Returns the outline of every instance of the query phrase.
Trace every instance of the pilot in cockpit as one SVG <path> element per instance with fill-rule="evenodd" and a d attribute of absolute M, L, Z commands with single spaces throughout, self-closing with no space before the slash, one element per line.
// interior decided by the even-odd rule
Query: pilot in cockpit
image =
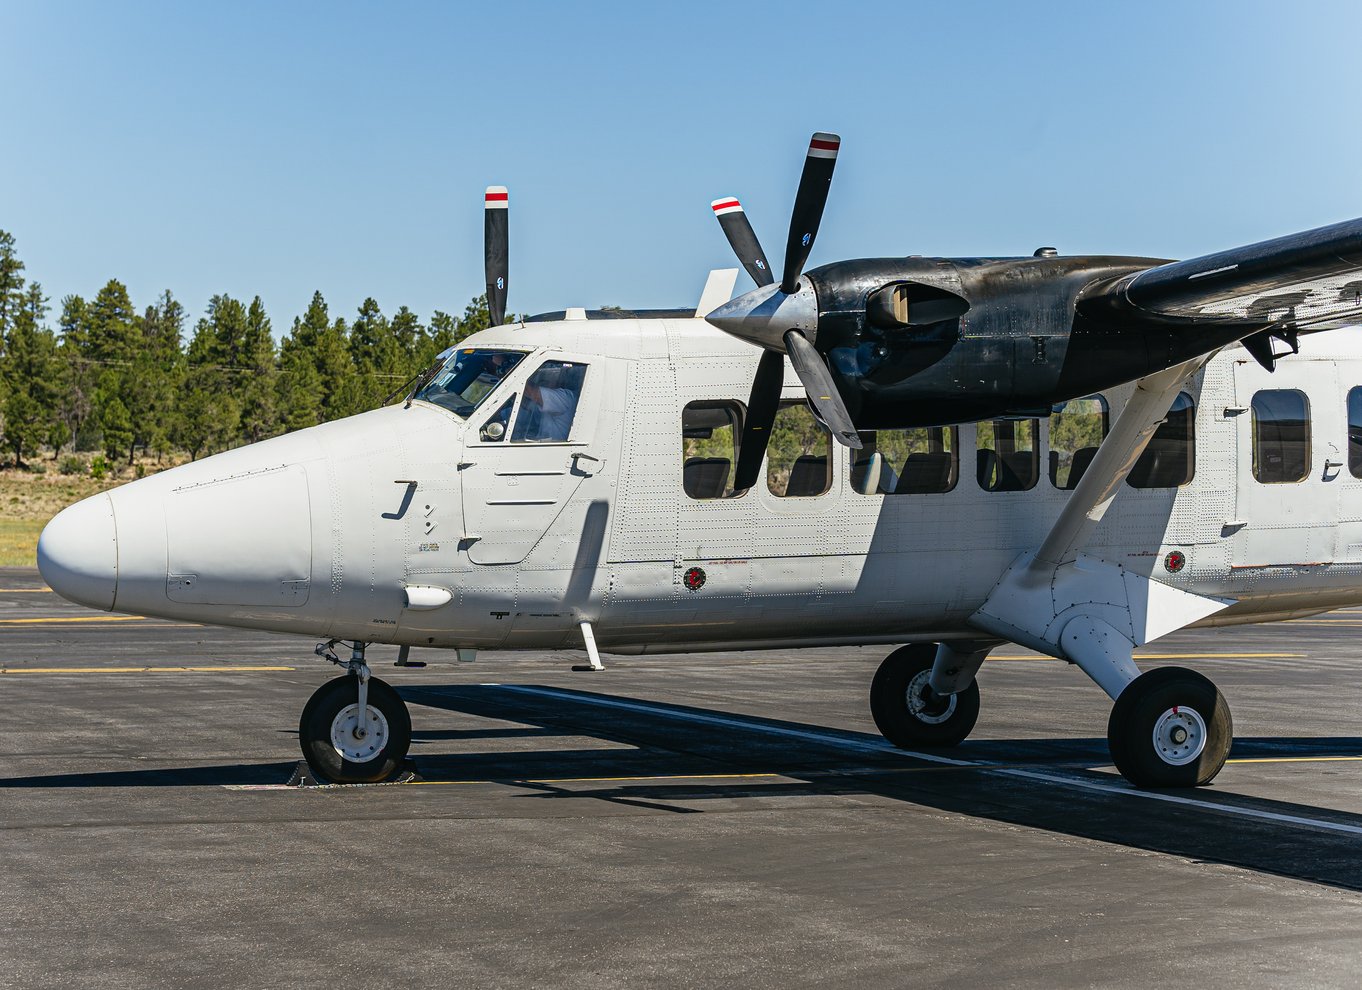
<path fill-rule="evenodd" d="M 543 364 L 524 385 L 524 401 L 512 441 L 564 442 L 569 438 L 579 397 L 582 378 L 580 371 L 584 369 L 566 362 L 551 361 Z"/>

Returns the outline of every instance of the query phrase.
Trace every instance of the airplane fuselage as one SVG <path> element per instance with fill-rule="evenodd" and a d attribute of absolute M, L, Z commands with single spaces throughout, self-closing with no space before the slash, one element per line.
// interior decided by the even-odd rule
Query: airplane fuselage
<path fill-rule="evenodd" d="M 979 430 L 963 424 L 954 440 L 954 482 L 949 492 L 863 494 L 853 482 L 853 451 L 828 445 L 828 491 L 814 495 L 777 496 L 763 483 L 736 497 L 691 498 L 684 479 L 683 413 L 687 406 L 742 408 L 759 352 L 698 320 L 620 320 L 513 324 L 478 333 L 459 347 L 520 351 L 527 355 L 467 417 L 424 401 L 388 407 L 231 451 L 120 487 L 68 510 L 75 524 L 45 533 L 44 573 L 60 592 L 92 606 L 124 612 L 365 642 L 473 650 L 582 648 L 580 622 L 590 622 L 602 651 L 624 653 L 949 641 L 979 635 L 966 624 L 1014 558 L 1042 541 L 1071 493 L 1048 478 L 1049 420 L 1038 417 L 1033 456 L 1040 474 L 1030 490 L 985 490 Z M 1201 624 L 1275 620 L 1362 602 L 1362 481 L 1350 466 L 1348 390 L 1362 383 L 1362 349 L 1346 330 L 1320 334 L 1270 375 L 1238 346 L 1219 353 L 1183 387 L 1195 406 L 1195 462 L 1190 481 L 1177 487 L 1123 488 L 1084 552 L 1193 593 L 1237 602 Z M 568 440 L 526 443 L 486 435 L 483 426 L 504 398 L 518 394 L 544 359 L 587 366 Z M 1310 410 L 1305 479 L 1267 484 L 1255 478 L 1254 394 L 1266 390 L 1303 392 Z M 1113 420 L 1132 388 L 1128 384 L 1104 392 Z M 802 402 L 803 390 L 787 366 L 783 400 Z M 78 528 L 83 553 L 64 546 Z"/>

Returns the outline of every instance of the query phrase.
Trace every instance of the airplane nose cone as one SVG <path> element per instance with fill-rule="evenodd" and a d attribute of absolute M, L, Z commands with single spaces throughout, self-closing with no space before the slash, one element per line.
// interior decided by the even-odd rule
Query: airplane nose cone
<path fill-rule="evenodd" d="M 104 610 L 112 610 L 117 585 L 118 569 L 117 538 L 112 502 L 107 493 L 85 499 L 63 510 L 48 523 L 40 535 L 37 552 L 39 570 L 50 587 L 64 598 L 77 603 Z"/>
<path fill-rule="evenodd" d="M 789 296 L 781 292 L 778 283 L 760 287 L 720 306 L 705 317 L 706 321 L 729 334 L 771 350 L 785 352 L 784 335 L 789 329 L 798 329 L 812 342 L 816 336 L 818 320 L 818 303 L 816 294 L 808 278 L 801 278 L 797 291 Z"/>

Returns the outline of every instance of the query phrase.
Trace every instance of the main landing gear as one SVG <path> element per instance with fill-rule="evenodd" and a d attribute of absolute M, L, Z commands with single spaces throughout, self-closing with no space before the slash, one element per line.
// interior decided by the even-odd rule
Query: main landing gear
<path fill-rule="evenodd" d="M 390 685 L 372 676 L 364 658 L 366 643 L 354 642 L 350 661 L 341 661 L 333 649 L 337 641 L 317 645 L 317 654 L 347 669 L 347 673 L 322 685 L 307 702 L 300 717 L 299 736 L 304 758 L 317 776 L 333 783 L 364 783 L 384 780 L 396 771 L 410 748 L 411 722 L 405 703 Z"/>
<path fill-rule="evenodd" d="M 1233 736 L 1232 718 L 1225 699 L 1211 681 L 1192 669 L 1162 666 L 1130 679 L 1117 697 L 1108 722 L 1108 741 L 1112 759 L 1120 773 L 1136 786 L 1149 788 L 1200 786 L 1210 782 L 1220 771 L 1228 756 Z M 987 651 L 949 646 L 914 644 L 899 649 L 883 661 L 872 682 L 870 702 L 874 722 L 888 741 L 903 749 L 946 747 L 962 742 L 974 727 L 979 711 L 979 691 L 974 675 Z"/>

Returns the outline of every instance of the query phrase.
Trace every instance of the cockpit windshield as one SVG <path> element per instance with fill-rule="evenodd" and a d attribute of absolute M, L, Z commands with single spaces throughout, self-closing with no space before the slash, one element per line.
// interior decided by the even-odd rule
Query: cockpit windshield
<path fill-rule="evenodd" d="M 466 419 L 512 369 L 526 356 L 523 352 L 503 350 L 462 348 L 454 351 L 433 379 L 418 391 L 415 398 L 441 406 Z"/>

